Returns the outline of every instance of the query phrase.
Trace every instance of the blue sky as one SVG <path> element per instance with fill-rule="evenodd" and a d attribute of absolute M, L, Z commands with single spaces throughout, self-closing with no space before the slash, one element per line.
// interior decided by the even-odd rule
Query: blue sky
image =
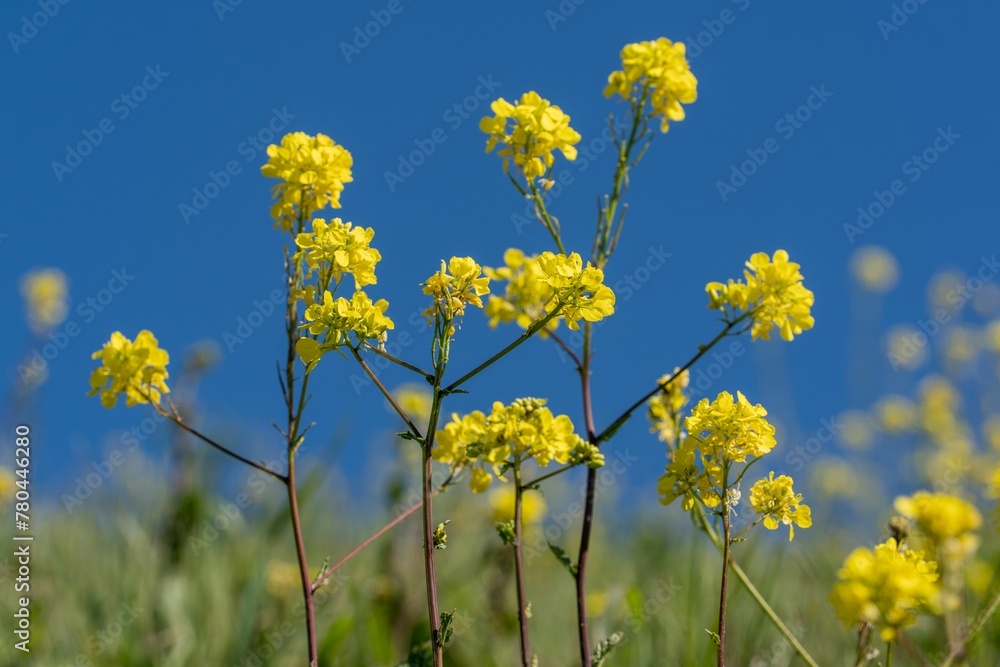
<path fill-rule="evenodd" d="M 0 241 L 0 306 L 6 314 L 0 363 L 15 383 L 23 351 L 42 348 L 24 326 L 17 279 L 32 267 L 57 266 L 70 277 L 71 319 L 80 330 L 50 362 L 50 377 L 28 415 L 36 431 L 35 478 L 56 498 L 150 413 L 122 408 L 107 412 L 85 395 L 92 353 L 115 330 L 151 329 L 178 362 L 187 346 L 206 338 L 221 345 L 221 362 L 201 388 L 202 417 L 219 424 L 245 422 L 250 434 L 240 451 L 267 458 L 281 450 L 266 420 L 281 413 L 273 365 L 281 350 L 281 317 L 269 317 L 232 351 L 223 340 L 280 286 L 282 234 L 271 229 L 269 182 L 261 176 L 262 146 L 288 131 L 328 134 L 352 152 L 356 166 L 337 215 L 376 230 L 374 244 L 384 255 L 373 296 L 387 298 L 398 330 L 414 337 L 403 356 L 424 365 L 430 338 L 411 315 L 426 307 L 418 284 L 450 255 L 469 255 L 494 266 L 510 245 L 534 252 L 550 248 L 541 226 L 519 224 L 524 209 L 476 125 L 494 97 L 514 98 L 531 89 L 564 108 L 583 137 L 580 161 L 562 164 L 570 179 L 552 203 L 571 248 L 589 253 L 595 197 L 610 187 L 611 154 L 601 137 L 608 115 L 623 109 L 600 94 L 623 44 L 663 36 L 688 43 L 700 97 L 667 135 L 659 135 L 631 180 L 627 228 L 607 275 L 620 294 L 616 315 L 597 330 L 594 381 L 599 428 L 714 334 L 719 324 L 705 306 L 704 283 L 737 276 L 750 253 L 787 248 L 816 295 L 816 327 L 790 344 L 751 345 L 749 339 L 709 392 L 738 389 L 769 407 L 791 445 L 815 434 L 824 420 L 887 389 L 912 386 L 914 376 L 892 373 L 883 356 L 864 368 L 867 396 L 850 392 L 846 373 L 856 301 L 846 269 L 849 256 L 859 245 L 881 244 L 899 259 L 902 281 L 883 303 L 875 327 L 925 318 L 925 285 L 941 266 L 973 273 L 998 249 L 995 185 L 999 135 L 995 124 L 998 5 L 926 1 L 768 4 L 757 0 L 670 3 L 512 2 L 494 6 L 397 0 L 369 3 L 299 2 L 280 6 L 251 0 L 149 5 L 17 0 L 0 8 L 4 144 L 12 159 L 2 167 L 5 206 Z M 330 462 L 362 486 L 386 448 L 375 441 L 395 426 L 374 388 L 354 389 L 354 365 L 330 356 L 318 368 L 313 409 L 318 443 L 306 455 L 319 456 L 328 433 L 347 433 L 348 441 Z M 461 412 L 522 395 L 548 396 L 554 408 L 580 418 L 577 377 L 549 343 L 533 340 L 450 405 Z M 663 463 L 662 451 L 637 418 L 611 444 L 641 456 L 627 487 L 647 498 Z M 493 332 L 473 313 L 459 332 L 452 369 L 460 373 L 517 335 L 512 328 Z M 107 304 L 99 301 L 117 271 L 127 284 Z M 163 452 L 162 432 L 142 446 L 154 458 Z M 385 371 L 389 386 L 409 379 L 397 371 Z M 873 216 L 858 228 L 859 207 Z M 400 171 L 400 160 L 421 164 Z"/>

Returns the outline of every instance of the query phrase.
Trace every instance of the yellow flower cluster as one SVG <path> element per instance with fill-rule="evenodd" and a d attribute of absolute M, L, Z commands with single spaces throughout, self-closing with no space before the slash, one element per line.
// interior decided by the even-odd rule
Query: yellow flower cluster
<path fill-rule="evenodd" d="M 317 218 L 312 221 L 312 233 L 301 233 L 296 236 L 295 243 L 300 249 L 298 256 L 303 256 L 311 271 L 323 272 L 329 266 L 330 277 L 338 283 L 343 274 L 349 273 L 354 277 L 356 289 L 376 283 L 375 266 L 382 259 L 379 251 L 369 246 L 375 232 L 372 228 L 354 227 L 351 222 L 344 222 L 339 218 L 332 218 L 328 224 L 325 220 Z"/>
<path fill-rule="evenodd" d="M 433 297 L 435 303 L 425 311 L 424 315 L 431 320 L 438 312 L 447 321 L 464 316 L 466 304 L 470 304 L 479 308 L 483 307 L 481 296 L 489 293 L 489 277 L 482 275 L 482 267 L 470 257 L 452 257 L 447 264 L 442 260 L 440 270 L 432 275 L 425 281 L 423 293 Z"/>
<path fill-rule="evenodd" d="M 769 452 L 776 444 L 774 427 L 765 419 L 768 411 L 761 405 L 752 405 L 740 391 L 735 399 L 728 391 L 722 391 L 713 402 L 704 397 L 695 407 L 685 422 L 685 428 L 698 443 L 703 452 L 719 462 L 745 462 L 748 457 L 759 457 Z"/>
<path fill-rule="evenodd" d="M 127 407 L 151 402 L 159 403 L 162 394 L 170 393 L 165 381 L 168 376 L 166 367 L 169 362 L 169 354 L 158 347 L 158 341 L 149 330 L 142 330 L 137 335 L 134 343 L 118 331 L 114 332 L 101 349 L 93 353 L 92 358 L 101 360 L 101 366 L 93 371 L 90 378 L 91 389 L 87 395 L 94 395 L 100 392 L 100 399 L 103 406 L 110 409 L 116 405 L 119 396 L 124 392 Z"/>
<path fill-rule="evenodd" d="M 528 181 L 542 177 L 550 170 L 554 162 L 553 152 L 558 148 L 568 160 L 575 160 L 577 153 L 575 146 L 582 137 L 569 126 L 570 118 L 557 106 L 542 98 L 534 90 L 524 94 L 515 106 L 500 97 L 490 105 L 495 117 L 482 117 L 479 127 L 488 136 L 486 152 L 491 152 L 499 143 L 502 147 L 497 154 L 503 158 L 504 172 L 509 173 L 510 160 L 522 172 Z"/>
<path fill-rule="evenodd" d="M 64 321 L 68 313 L 67 279 L 64 273 L 58 269 L 50 268 L 30 272 L 23 277 L 20 284 L 20 290 L 26 302 L 28 324 L 35 333 L 42 333 Z"/>
<path fill-rule="evenodd" d="M 651 117 L 661 117 L 661 132 L 668 132 L 670 121 L 684 120 L 685 112 L 680 103 L 689 104 L 695 102 L 697 97 L 697 81 L 686 60 L 686 46 L 681 42 L 674 43 L 662 36 L 658 40 L 628 44 L 621 51 L 622 70 L 616 71 L 609 76 L 604 95 L 609 98 L 616 94 L 629 101 L 635 96 L 635 88 L 645 89 L 649 91 L 652 110 Z"/>
<path fill-rule="evenodd" d="M 384 314 L 388 306 L 387 300 L 381 299 L 375 303 L 362 291 L 357 291 L 350 300 L 343 297 L 334 298 L 328 289 L 324 294 L 323 302 L 310 305 L 305 312 L 306 323 L 299 326 L 306 329 L 314 336 L 322 336 L 322 341 L 304 337 L 296 342 L 296 351 L 304 363 L 308 365 L 318 361 L 322 355 L 343 345 L 357 348 L 367 340 L 374 340 L 380 345 L 386 340 L 387 330 L 395 328 L 392 320 Z"/>
<path fill-rule="evenodd" d="M 533 458 L 542 468 L 554 461 L 560 464 L 583 463 L 591 467 L 603 466 L 603 456 L 592 446 L 575 433 L 571 419 L 565 415 L 556 416 L 546 407 L 544 399 L 521 398 L 506 406 L 496 401 L 489 416 L 477 410 L 464 416 L 452 414 L 452 420 L 436 433 L 437 444 L 433 454 L 435 459 L 453 466 L 468 466 L 471 472 L 470 486 L 475 493 L 483 492 L 488 488 L 494 475 L 503 480 L 503 467 Z"/>
<path fill-rule="evenodd" d="M 839 582 L 835 585 L 830 598 L 839 617 L 850 627 L 864 621 L 881 626 L 880 633 L 883 640 L 894 641 L 898 630 L 914 624 L 921 612 L 940 613 L 940 590 L 936 562 L 923 560 L 923 553 L 905 549 L 892 537 L 886 542 L 876 546 L 874 551 L 859 547 L 848 556 L 838 574 Z"/>
<path fill-rule="evenodd" d="M 901 515 L 914 520 L 922 536 L 926 538 L 928 547 L 937 551 L 944 563 L 959 564 L 974 554 L 979 545 L 979 538 L 973 532 L 982 525 L 982 516 L 974 505 L 960 498 L 942 493 L 932 493 L 920 491 L 911 496 L 902 496 L 895 499 L 894 507 Z"/>
<path fill-rule="evenodd" d="M 790 527 L 789 542 L 794 538 L 794 524 L 804 529 L 812 526 L 811 509 L 802 502 L 802 494 L 794 494 L 792 477 L 781 475 L 775 480 L 774 472 L 770 472 L 769 477 L 758 481 L 750 489 L 750 502 L 753 509 L 764 518 L 763 522 L 766 529 L 774 530 L 778 528 L 779 522 Z"/>
<path fill-rule="evenodd" d="M 706 290 L 710 296 L 710 308 L 724 311 L 728 309 L 753 312 L 751 334 L 754 340 L 761 338 L 769 341 L 771 329 L 778 327 L 782 338 L 788 342 L 796 335 L 813 327 L 814 320 L 809 311 L 814 302 L 814 294 L 804 287 L 798 263 L 790 262 L 787 251 L 777 250 L 771 259 L 766 253 L 755 253 L 746 264 L 747 268 L 744 272 L 746 282 L 729 280 L 728 284 L 713 282 L 707 283 Z"/>
<path fill-rule="evenodd" d="M 760 405 L 752 406 L 742 393 L 738 392 L 736 399 L 728 392 L 723 391 L 711 403 L 706 397 L 698 403 L 683 425 L 689 434 L 672 454 L 664 475 L 659 479 L 658 490 L 661 504 L 668 505 L 679 497 L 684 497 L 682 507 L 689 511 L 698 497 L 707 507 L 716 507 L 722 502 L 723 494 L 724 471 L 733 462 L 746 462 L 748 457 L 761 457 L 775 446 L 774 428 L 765 418 L 767 411 Z"/>
<path fill-rule="evenodd" d="M 519 249 L 511 248 L 504 253 L 505 267 L 485 268 L 486 275 L 495 280 L 508 282 L 504 294 L 491 297 L 484 311 L 495 328 L 500 322 L 514 322 L 526 329 L 556 308 L 559 303 L 563 304 L 559 314 L 547 325 L 546 330 L 553 331 L 559 318 L 564 319 L 571 330 L 579 329 L 579 320 L 595 322 L 614 313 L 615 295 L 611 289 L 603 284 L 604 272 L 588 262 L 585 268 L 579 253 L 573 253 L 568 256 L 547 251 L 535 256 L 527 256 Z"/>
<path fill-rule="evenodd" d="M 269 145 L 267 149 L 269 160 L 261 169 L 262 175 L 282 180 L 272 191 L 275 202 L 271 210 L 276 226 L 285 231 L 291 231 L 298 219 L 305 220 L 328 204 L 335 208 L 341 207 L 339 199 L 345 184 L 352 181 L 351 169 L 353 162 L 351 153 L 324 134 L 318 134 L 314 137 L 301 132 L 284 135 L 280 145 Z"/>
<path fill-rule="evenodd" d="M 662 376 L 658 382 L 662 390 L 648 401 L 647 417 L 651 423 L 651 432 L 657 433 L 658 439 L 671 445 L 676 442 L 678 438 L 677 425 L 681 411 L 688 402 L 688 398 L 684 391 L 689 384 L 690 376 L 688 370 L 683 370 L 673 381 L 667 382 L 679 370 L 675 368 L 674 373 Z"/>

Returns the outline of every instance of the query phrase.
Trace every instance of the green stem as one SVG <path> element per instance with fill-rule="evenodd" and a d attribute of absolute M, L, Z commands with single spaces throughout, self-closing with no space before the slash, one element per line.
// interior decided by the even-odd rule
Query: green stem
<path fill-rule="evenodd" d="M 885 667 L 892 667 L 894 641 L 887 642 L 886 659 Z"/>
<path fill-rule="evenodd" d="M 997 610 L 1000 606 L 1000 592 L 999 590 L 989 603 L 977 617 L 971 626 L 963 644 L 968 645 L 983 628 L 987 622 Z M 953 649 L 946 659 L 939 667 L 951 667 L 962 655 L 957 649 Z"/>
<path fill-rule="evenodd" d="M 380 356 L 398 365 L 422 376 L 428 383 L 433 382 L 433 375 L 418 367 L 396 357 L 373 345 L 366 341 L 364 344 L 367 349 Z"/>
<path fill-rule="evenodd" d="M 385 397 L 390 404 L 405 423 L 412 435 L 419 440 L 424 440 L 418 428 L 412 422 L 409 417 L 399 405 L 393 396 L 383 385 L 355 348 L 351 347 L 351 352 L 366 373 Z"/>
<path fill-rule="evenodd" d="M 760 607 L 797 653 L 810 667 L 819 667 L 817 663 L 806 650 L 769 604 L 735 560 L 731 560 L 732 570 L 737 576 Z M 697 511 L 697 517 L 702 529 L 721 553 L 723 549 L 722 541 L 708 522 L 700 505 L 695 505 L 691 511 Z"/>
<path fill-rule="evenodd" d="M 514 546 L 515 558 L 515 568 L 518 608 L 518 620 L 522 663 L 523 667 L 531 667 L 531 654 L 529 637 L 524 578 L 524 570 L 522 549 L 523 537 L 522 503 L 523 493 L 520 478 L 520 460 L 516 459 L 513 465 L 513 471 L 515 494 L 514 530 L 515 534 Z"/>
<path fill-rule="evenodd" d="M 507 354 L 519 346 L 538 331 L 542 329 L 548 322 L 558 315 L 562 307 L 561 302 L 553 310 L 540 320 L 534 323 L 514 341 L 442 390 L 445 395 L 453 392 L 460 386 L 487 368 Z"/>
<path fill-rule="evenodd" d="M 669 377 L 665 382 L 656 384 L 658 385 L 632 404 L 607 427 L 597 435 L 597 443 L 603 442 L 621 426 L 632 415 L 630 414 L 643 405 L 653 396 L 659 392 L 682 373 L 691 367 L 715 345 L 724 338 L 740 323 L 752 315 L 752 310 L 744 313 L 732 321 L 727 322 L 726 326 L 708 343 L 699 347 L 699 351 L 689 360 Z"/>
<path fill-rule="evenodd" d="M 558 223 L 554 221 L 548 212 L 543 199 L 535 184 L 532 181 L 529 185 L 536 209 L 536 215 L 549 232 L 561 254 L 566 254 L 562 241 Z"/>

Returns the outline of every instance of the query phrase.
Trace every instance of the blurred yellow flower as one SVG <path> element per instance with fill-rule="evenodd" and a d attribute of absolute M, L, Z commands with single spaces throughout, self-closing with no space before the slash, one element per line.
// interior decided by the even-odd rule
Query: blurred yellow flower
<path fill-rule="evenodd" d="M 516 248 L 508 248 L 503 257 L 505 266 L 494 268 L 484 266 L 484 272 L 492 281 L 506 281 L 507 285 L 502 296 L 491 295 L 484 311 L 492 328 L 501 323 L 516 322 L 521 328 L 526 329 L 545 316 L 547 307 L 551 307 L 556 291 L 547 281 L 537 256 L 526 256 L 524 252 Z M 544 337 L 546 332 L 555 330 L 561 317 L 557 315 L 540 333 Z"/>
<path fill-rule="evenodd" d="M 994 320 L 986 326 L 983 337 L 985 347 L 995 354 L 1000 354 L 1000 320 Z"/>
<path fill-rule="evenodd" d="M 840 414 L 836 419 L 843 425 L 837 435 L 837 439 L 846 446 L 857 449 L 868 448 L 874 441 L 874 434 L 872 428 L 872 421 L 868 414 L 859 410 L 849 410 Z"/>
<path fill-rule="evenodd" d="M 902 325 L 894 327 L 887 333 L 885 341 L 887 356 L 893 370 L 903 369 L 911 371 L 920 367 L 927 359 L 928 355 L 926 335 L 912 326 Z"/>
<path fill-rule="evenodd" d="M 651 432 L 657 433 L 658 439 L 673 446 L 676 442 L 678 435 L 676 427 L 681 411 L 687 403 L 688 399 L 684 392 L 689 383 L 690 375 L 688 370 L 683 370 L 672 382 L 666 383 L 680 368 L 675 368 L 674 373 L 664 375 L 658 380 L 661 390 L 649 400 L 648 405 L 647 416 L 651 424 Z"/>
<path fill-rule="evenodd" d="M 839 582 L 834 586 L 830 598 L 839 617 L 850 627 L 865 622 L 879 626 L 882 639 L 888 642 L 894 640 L 899 629 L 913 625 L 920 613 L 927 612 L 938 614 L 940 609 L 940 588 L 938 583 L 937 564 L 923 559 L 923 552 L 910 551 L 898 545 L 893 537 L 885 543 L 877 545 L 873 551 L 866 548 L 858 548 L 848 556 L 838 574 Z"/>
<path fill-rule="evenodd" d="M 17 488 L 15 484 L 16 478 L 12 470 L 5 467 L 0 466 L 0 505 L 5 504 L 14 498 Z"/>
<path fill-rule="evenodd" d="M 278 598 L 301 592 L 302 586 L 299 567 L 296 563 L 276 560 L 272 560 L 267 563 L 266 574 L 266 590 L 271 597 Z"/>
<path fill-rule="evenodd" d="M 864 288 L 872 292 L 881 294 L 886 293 L 895 287 L 898 282 L 899 274 L 899 266 L 894 256 L 884 248 L 877 246 L 868 246 L 860 248 L 852 254 L 850 261 L 850 270 L 855 281 Z"/>
<path fill-rule="evenodd" d="M 47 330 L 62 323 L 68 315 L 68 292 L 66 275 L 55 267 L 28 272 L 20 281 L 20 291 L 26 302 L 28 324 L 35 333 L 43 333 Z"/>
<path fill-rule="evenodd" d="M 979 342 L 979 333 L 969 327 L 963 326 L 955 326 L 946 333 L 943 345 L 943 352 L 946 362 L 955 365 L 964 365 L 974 360 L 978 352 Z"/>
<path fill-rule="evenodd" d="M 499 522 L 513 521 L 515 509 L 515 491 L 512 485 L 504 485 L 494 489 L 489 496 L 492 520 Z M 531 525 L 538 523 L 545 515 L 547 508 L 543 496 L 537 492 L 527 490 L 522 495 L 522 524 Z"/>
<path fill-rule="evenodd" d="M 932 276 L 928 285 L 928 299 L 932 308 L 954 309 L 958 303 L 965 303 L 961 291 L 966 281 L 965 275 L 956 271 L 943 271 Z"/>
<path fill-rule="evenodd" d="M 898 434 L 910 431 L 916 426 L 918 419 L 918 412 L 915 404 L 909 399 L 900 395 L 887 395 L 878 401 L 874 407 L 874 414 L 882 430 L 890 434 Z"/>
<path fill-rule="evenodd" d="M 859 495 L 863 487 L 863 482 L 859 477 L 861 473 L 846 462 L 834 459 L 824 459 L 816 462 L 813 469 L 812 478 L 813 485 L 818 488 L 825 497 L 833 499 L 838 498 L 853 498 Z"/>
<path fill-rule="evenodd" d="M 87 395 L 94 395 L 100 392 L 102 405 L 109 409 L 114 407 L 123 392 L 126 396 L 126 407 L 150 402 L 159 403 L 162 393 L 170 393 L 165 381 L 169 375 L 166 369 L 169 359 L 168 353 L 158 347 L 158 341 L 149 330 L 142 330 L 137 335 L 134 343 L 119 332 L 112 333 L 110 340 L 99 350 L 93 353 L 92 358 L 101 360 L 102 365 L 93 371 L 90 378 L 91 389 Z"/>
<path fill-rule="evenodd" d="M 976 507 L 963 499 L 948 494 L 920 491 L 910 496 L 900 496 L 895 500 L 894 507 L 900 514 L 915 521 L 920 532 L 928 541 L 931 548 L 936 549 L 946 562 L 962 561 L 972 555 L 979 546 L 979 537 L 972 533 L 982 525 L 982 517 Z"/>
<path fill-rule="evenodd" d="M 982 426 L 982 431 L 985 442 L 996 452 L 1000 452 L 1000 415 L 993 414 L 986 418 Z"/>
<path fill-rule="evenodd" d="M 670 121 L 684 120 L 685 112 L 681 104 L 695 103 L 697 96 L 697 81 L 686 59 L 686 46 L 681 42 L 674 43 L 663 36 L 654 41 L 645 41 L 626 45 L 620 53 L 622 69 L 611 73 L 603 93 L 607 98 L 617 94 L 628 101 L 640 93 L 636 88 L 643 92 L 648 91 L 652 108 L 651 117 L 661 117 L 661 132 L 668 132 Z"/>
<path fill-rule="evenodd" d="M 397 388 L 393 393 L 395 399 L 400 408 L 413 420 L 419 423 L 425 423 L 429 418 L 432 405 L 432 395 L 426 385 L 406 384 Z"/>

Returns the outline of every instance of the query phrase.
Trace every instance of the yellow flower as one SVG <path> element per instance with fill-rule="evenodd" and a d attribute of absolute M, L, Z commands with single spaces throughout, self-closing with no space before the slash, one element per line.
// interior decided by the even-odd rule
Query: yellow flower
<path fill-rule="evenodd" d="M 484 273 L 494 281 L 507 281 L 507 286 L 502 296 L 491 296 L 484 310 L 491 327 L 495 327 L 500 323 L 516 322 L 521 328 L 526 329 L 545 316 L 555 297 L 555 290 L 548 282 L 536 255 L 528 257 L 520 249 L 510 248 L 504 254 L 505 266 L 496 268 L 484 267 Z M 557 316 L 551 320 L 541 334 L 555 330 L 560 318 Z"/>
<path fill-rule="evenodd" d="M 384 314 L 389 304 L 383 299 L 373 303 L 364 291 L 357 291 L 350 300 L 340 297 L 335 300 L 328 289 L 324 294 L 323 303 L 310 305 L 305 312 L 306 324 L 299 325 L 315 336 L 322 336 L 322 342 L 309 338 L 300 338 L 296 345 L 296 352 L 307 365 L 319 360 L 323 354 L 344 344 L 357 349 L 365 340 L 374 340 L 381 345 L 387 339 L 387 330 L 395 329 L 393 321 Z"/>
<path fill-rule="evenodd" d="M 711 455 L 715 461 L 720 463 L 743 462 L 749 457 L 759 457 L 769 452 L 776 444 L 774 427 L 765 419 L 767 412 L 761 405 L 752 406 L 742 393 L 738 392 L 735 400 L 729 392 L 723 390 L 714 401 L 704 398 L 697 404 L 685 422 L 685 428 L 698 443 L 703 454 Z"/>
<path fill-rule="evenodd" d="M 945 562 L 961 562 L 974 553 L 979 544 L 979 538 L 972 533 L 982 525 L 982 516 L 975 506 L 960 498 L 942 493 L 931 493 L 920 491 L 911 496 L 902 496 L 895 499 L 894 507 L 900 514 L 915 521 L 922 535 L 926 537 L 932 548 L 937 549 Z"/>
<path fill-rule="evenodd" d="M 569 126 L 570 117 L 557 106 L 542 98 L 534 90 L 524 94 L 515 106 L 500 97 L 490 105 L 495 117 L 483 117 L 480 122 L 480 129 L 489 136 L 487 141 L 486 152 L 491 152 L 499 143 L 502 147 L 497 154 L 503 158 L 504 172 L 508 173 L 511 160 L 529 181 L 545 176 L 554 164 L 554 150 L 560 150 L 568 160 L 575 160 L 577 153 L 575 146 L 581 139 L 580 135 Z"/>
<path fill-rule="evenodd" d="M 983 437 L 986 443 L 995 451 L 1000 452 L 1000 415 L 993 414 L 986 418 L 982 426 Z"/>
<path fill-rule="evenodd" d="M 28 324 L 35 333 L 42 333 L 64 321 L 68 313 L 68 301 L 67 280 L 65 274 L 58 269 L 50 268 L 30 272 L 21 279 L 20 290 L 26 302 Z"/>
<path fill-rule="evenodd" d="M 489 277 L 482 275 L 482 268 L 470 257 L 452 257 L 446 265 L 443 259 L 441 263 L 441 269 L 425 281 L 423 293 L 434 297 L 434 305 L 427 309 L 423 315 L 432 320 L 436 312 L 440 313 L 444 319 L 449 321 L 464 315 L 466 305 L 470 304 L 479 308 L 483 307 L 481 296 L 489 293 Z"/>
<path fill-rule="evenodd" d="M 351 222 L 343 223 L 340 218 L 332 218 L 329 223 L 322 219 L 312 220 L 313 232 L 297 234 L 295 241 L 300 250 L 298 256 L 304 256 L 310 270 L 328 270 L 332 279 L 338 282 L 343 274 L 349 273 L 355 278 L 355 290 L 376 283 L 375 266 L 382 259 L 379 251 L 369 246 L 375 231 L 371 228 L 354 227 Z"/>
<path fill-rule="evenodd" d="M 851 255 L 850 268 L 853 277 L 864 288 L 872 292 L 880 294 L 888 292 L 897 284 L 899 276 L 899 266 L 894 256 L 884 248 L 877 246 L 864 246 Z"/>
<path fill-rule="evenodd" d="M 392 393 L 398 405 L 410 418 L 419 423 L 428 421 L 432 405 L 432 397 L 427 385 L 407 384 L 399 387 Z"/>
<path fill-rule="evenodd" d="M 908 432 L 914 428 L 918 419 L 917 409 L 913 402 L 904 396 L 896 395 L 888 395 L 881 399 L 875 406 L 874 411 L 879 424 L 884 431 L 891 434 L 896 434 Z"/>
<path fill-rule="evenodd" d="M 557 300 L 563 304 L 560 313 L 570 330 L 577 330 L 581 319 L 590 322 L 600 321 L 614 312 L 615 295 L 611 289 L 603 284 L 604 275 L 602 269 L 593 266 L 589 261 L 584 268 L 579 253 L 572 253 L 568 256 L 545 251 L 538 258 L 539 266 L 544 276 L 543 281 L 553 289 Z"/>
<path fill-rule="evenodd" d="M 842 426 L 837 435 L 837 439 L 846 446 L 857 449 L 867 448 L 873 443 L 875 434 L 872 429 L 872 421 L 868 414 L 859 410 L 847 410 L 836 417 Z"/>
<path fill-rule="evenodd" d="M 276 560 L 272 560 L 267 563 L 266 576 L 266 588 L 269 595 L 274 598 L 280 598 L 291 595 L 302 590 L 301 576 L 299 566 L 294 563 Z"/>
<path fill-rule="evenodd" d="M 659 440 L 670 444 L 675 443 L 678 437 L 676 426 L 681 411 L 688 402 L 688 398 L 684 392 L 689 383 L 690 375 L 688 370 L 683 370 L 672 382 L 666 383 L 679 369 L 675 368 L 674 373 L 662 376 L 658 382 L 662 390 L 651 398 L 648 403 L 647 417 L 651 423 L 651 432 L 657 433 Z"/>
<path fill-rule="evenodd" d="M 436 444 L 433 454 L 435 459 L 453 466 L 468 466 L 472 468 L 471 488 L 475 492 L 482 492 L 491 484 L 493 474 L 503 480 L 501 469 L 508 464 L 517 464 L 531 457 L 543 468 L 553 461 L 561 464 L 583 463 L 591 467 L 600 467 L 603 463 L 603 455 L 576 434 L 571 419 L 565 415 L 556 416 L 546 407 L 544 399 L 521 398 L 506 406 L 496 401 L 489 416 L 477 410 L 462 417 L 453 413 L 452 420 L 436 433 Z"/>
<path fill-rule="evenodd" d="M 351 153 L 324 134 L 318 134 L 314 137 L 301 132 L 284 135 L 280 145 L 269 145 L 267 149 L 269 160 L 261 169 L 262 175 L 282 180 L 273 189 L 273 196 L 276 201 L 271 210 L 276 226 L 290 232 L 298 219 L 305 220 L 328 204 L 335 208 L 340 208 L 340 195 L 346 183 L 352 182 L 351 168 L 353 163 Z"/>
<path fill-rule="evenodd" d="M 840 618 L 850 627 L 864 621 L 881 626 L 880 635 L 885 642 L 894 640 L 899 629 L 913 625 L 921 612 L 940 613 L 940 592 L 936 562 L 923 560 L 923 553 L 904 549 L 891 537 L 887 542 L 876 546 L 874 551 L 859 547 L 848 556 L 838 574 L 839 582 L 835 585 L 830 598 Z"/>
<path fill-rule="evenodd" d="M 137 335 L 134 343 L 119 332 L 114 332 L 102 349 L 93 353 L 92 358 L 101 360 L 102 365 L 93 371 L 90 378 L 91 389 L 87 395 L 94 395 L 100 392 L 102 405 L 109 409 L 115 406 L 121 393 L 126 394 L 126 407 L 150 402 L 159 403 L 162 393 L 170 393 L 165 381 L 168 376 L 166 365 L 170 362 L 168 353 L 158 347 L 158 341 L 149 330 L 142 330 Z"/>
<path fill-rule="evenodd" d="M 629 44 L 621 50 L 622 69 L 609 75 L 604 94 L 608 98 L 616 94 L 629 101 L 636 95 L 635 87 L 649 91 L 652 110 L 651 117 L 661 117 L 661 132 L 668 132 L 670 121 L 684 120 L 685 112 L 680 103 L 691 104 L 697 99 L 697 81 L 686 60 L 686 47 L 682 42 L 673 43 L 663 36 L 656 40 Z"/>
<path fill-rule="evenodd" d="M 968 364 L 974 360 L 979 350 L 979 334 L 970 327 L 962 326 L 955 326 L 947 331 L 944 341 L 943 348 L 944 357 L 947 362 L 954 365 Z"/>
<path fill-rule="evenodd" d="M 996 354 L 1000 354 L 1000 320 L 995 320 L 988 324 L 984 332 L 984 345 L 992 352 Z"/>
<path fill-rule="evenodd" d="M 491 493 L 489 499 L 493 521 L 502 522 L 513 521 L 515 511 L 515 491 L 513 486 L 500 486 Z M 522 522 L 525 526 L 538 523 L 544 516 L 547 508 L 543 496 L 539 493 L 528 490 L 522 494 Z"/>
<path fill-rule="evenodd" d="M 777 326 L 783 339 L 789 342 L 796 335 L 813 327 L 814 319 L 810 313 L 810 309 L 814 302 L 814 294 L 803 286 L 798 263 L 790 262 L 787 251 L 777 250 L 771 259 L 766 253 L 755 253 L 746 264 L 747 268 L 744 272 L 746 282 L 729 280 L 727 285 L 716 282 L 707 283 L 706 290 L 710 296 L 709 309 L 741 311 L 753 311 L 751 333 L 753 340 L 761 338 L 769 341 L 771 330 Z"/>
<path fill-rule="evenodd" d="M 670 460 L 658 482 L 659 503 L 669 505 L 679 497 L 683 497 L 682 507 L 686 512 L 693 507 L 698 496 L 709 507 L 716 507 L 722 502 L 721 493 L 716 489 L 722 485 L 722 470 L 717 463 L 701 455 L 702 468 L 698 464 L 699 457 L 694 438 L 687 438 L 681 442 L 677 449 L 670 453 Z"/>
<path fill-rule="evenodd" d="M 750 492 L 750 503 L 754 510 L 765 517 L 763 521 L 765 527 L 770 530 L 777 530 L 779 522 L 790 527 L 789 540 L 794 538 L 794 524 L 802 528 L 809 528 L 812 524 L 810 508 L 802 503 L 802 495 L 794 493 L 792 477 L 781 475 L 775 479 L 773 470 L 766 479 L 761 479 L 752 486 Z"/>
<path fill-rule="evenodd" d="M 17 490 L 16 483 L 17 480 L 13 471 L 5 467 L 0 467 L 0 505 L 5 504 L 14 498 Z"/>

